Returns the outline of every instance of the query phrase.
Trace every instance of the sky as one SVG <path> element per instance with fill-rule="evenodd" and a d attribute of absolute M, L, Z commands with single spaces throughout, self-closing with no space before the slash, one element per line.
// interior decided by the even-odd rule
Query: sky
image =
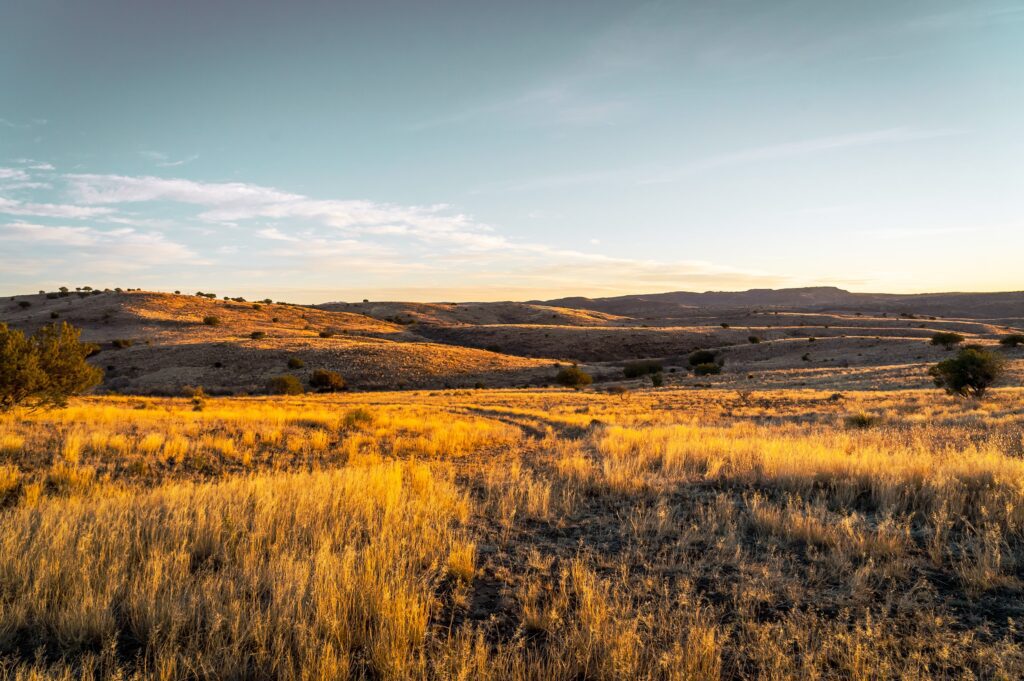
<path fill-rule="evenodd" d="M 0 11 L 0 295 L 79 286 L 181 290 L 305 302 L 340 300 L 498 300 L 821 285 L 882 292 L 1021 290 L 1024 282 L 1024 0 L 619 2 L 434 2 L 5 0 Z"/>

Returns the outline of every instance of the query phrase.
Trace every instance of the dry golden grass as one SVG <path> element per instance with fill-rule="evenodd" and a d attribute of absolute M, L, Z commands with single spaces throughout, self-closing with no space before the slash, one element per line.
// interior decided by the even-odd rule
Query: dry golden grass
<path fill-rule="evenodd" d="M 288 399 L 210 398 L 199 412 L 185 399 L 94 398 L 77 400 L 66 410 L 0 416 L 0 679 L 140 678 L 615 679 L 831 679 L 1022 678 L 1024 671 L 1024 496 L 1024 391 L 1004 388 L 982 403 L 956 401 L 932 391 L 835 395 L 810 391 L 641 391 L 620 395 L 537 390 L 371 393 Z"/>

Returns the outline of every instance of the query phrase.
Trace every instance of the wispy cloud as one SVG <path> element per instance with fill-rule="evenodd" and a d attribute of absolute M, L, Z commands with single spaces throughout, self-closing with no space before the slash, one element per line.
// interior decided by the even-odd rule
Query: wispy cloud
<path fill-rule="evenodd" d="M 717 168 L 788 159 L 853 148 L 880 145 L 899 144 L 963 134 L 957 129 L 921 129 L 909 127 L 896 127 L 877 130 L 820 137 L 746 149 L 703 158 L 671 169 L 642 181 L 646 184 L 678 181 L 699 172 Z"/>
<path fill-rule="evenodd" d="M 198 154 L 189 155 L 178 159 L 174 159 L 168 154 L 161 152 L 150 150 L 144 150 L 139 152 L 143 157 L 154 162 L 155 166 L 167 168 L 183 166 L 199 158 Z"/>

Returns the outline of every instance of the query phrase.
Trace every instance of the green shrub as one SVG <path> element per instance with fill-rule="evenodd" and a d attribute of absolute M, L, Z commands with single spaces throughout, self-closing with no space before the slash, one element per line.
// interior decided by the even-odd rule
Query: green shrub
<path fill-rule="evenodd" d="M 81 393 L 100 383 L 103 375 L 101 370 L 88 364 L 85 359 L 96 349 L 94 345 L 81 343 L 79 330 L 65 323 L 45 326 L 29 337 L 0 323 L 0 412 L 19 406 L 39 408 L 64 406 L 70 396 Z"/>
<path fill-rule="evenodd" d="M 641 360 L 624 365 L 623 372 L 625 378 L 636 378 L 650 374 L 655 374 L 663 371 L 663 364 L 655 360 Z"/>
<path fill-rule="evenodd" d="M 295 395 L 302 394 L 304 390 L 302 385 L 298 378 L 292 375 L 285 374 L 285 375 L 276 376 L 269 379 L 266 386 L 266 390 L 269 394 L 282 395 Z"/>
<path fill-rule="evenodd" d="M 556 383 L 564 386 L 576 388 L 581 388 L 591 384 L 593 380 L 592 376 L 575 366 L 564 367 L 558 371 L 554 379 Z"/>
<path fill-rule="evenodd" d="M 1010 334 L 1003 337 L 999 340 L 1000 345 L 1005 347 L 1014 348 L 1020 345 L 1024 345 L 1024 334 L 1018 333 Z"/>
<path fill-rule="evenodd" d="M 716 352 L 709 350 L 696 350 L 689 355 L 688 362 L 693 367 L 704 364 L 714 363 L 717 356 Z"/>
<path fill-rule="evenodd" d="M 304 368 L 305 364 L 303 360 L 296 357 L 292 357 L 288 359 L 287 365 L 289 369 L 299 369 Z"/>
<path fill-rule="evenodd" d="M 32 306 L 31 302 L 27 301 L 20 301 L 19 300 L 18 305 L 21 309 L 26 309 Z"/>
<path fill-rule="evenodd" d="M 371 425 L 374 421 L 374 417 L 372 413 L 364 408 L 360 407 L 351 410 L 346 413 L 342 422 L 343 426 L 347 429 L 353 429 Z"/>
<path fill-rule="evenodd" d="M 948 350 L 954 346 L 963 342 L 964 338 L 962 335 L 952 332 L 937 332 L 931 337 L 930 344 L 937 346 L 942 346 Z"/>
<path fill-rule="evenodd" d="M 132 346 L 134 342 L 130 339 L 116 339 L 112 341 L 113 347 L 120 349 L 124 349 Z"/>
<path fill-rule="evenodd" d="M 940 362 L 928 371 L 937 386 L 945 389 L 948 393 L 959 396 L 981 398 L 992 383 L 1000 376 L 1003 366 L 1003 358 L 998 355 L 977 346 L 970 346 L 960 350 L 956 357 Z"/>
<path fill-rule="evenodd" d="M 650 375 L 652 387 L 658 388 L 663 387 L 664 383 L 664 376 L 662 372 L 658 372 Z"/>
<path fill-rule="evenodd" d="M 752 344 L 757 344 L 761 343 L 761 338 L 755 335 L 752 335 L 748 337 L 748 342 Z"/>
<path fill-rule="evenodd" d="M 331 392 L 345 389 L 346 385 L 344 379 L 336 372 L 320 369 L 314 371 L 310 377 L 309 382 L 310 386 L 321 392 Z"/>
<path fill-rule="evenodd" d="M 694 373 L 699 376 L 712 375 L 716 375 L 721 373 L 721 366 L 713 362 L 704 362 L 694 366 Z"/>
<path fill-rule="evenodd" d="M 324 331 L 320 331 L 318 335 L 319 335 L 320 338 L 330 338 L 334 336 L 335 335 L 333 331 L 330 331 L 326 330 Z"/>
<path fill-rule="evenodd" d="M 725 323 L 724 322 L 720 324 L 721 328 L 725 329 L 729 329 L 731 324 Z"/>
<path fill-rule="evenodd" d="M 266 333 L 262 331 L 255 331 L 250 334 L 250 338 L 255 340 L 262 339 L 266 337 Z"/>
<path fill-rule="evenodd" d="M 218 317 L 214 316 L 205 316 L 203 319 L 203 324 L 210 326 L 220 326 L 221 321 Z"/>

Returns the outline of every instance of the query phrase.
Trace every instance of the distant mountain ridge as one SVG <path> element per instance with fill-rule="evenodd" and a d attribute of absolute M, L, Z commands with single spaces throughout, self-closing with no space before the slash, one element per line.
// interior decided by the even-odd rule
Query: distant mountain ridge
<path fill-rule="evenodd" d="M 1024 291 L 983 293 L 964 293 L 958 292 L 911 294 L 856 293 L 833 286 L 775 289 L 754 289 L 733 292 L 723 291 L 689 292 L 683 291 L 598 298 L 573 297 L 533 302 L 550 306 L 589 310 L 619 315 L 640 316 L 681 314 L 706 309 L 758 308 L 818 311 L 833 310 L 899 313 L 930 315 L 1011 318 L 1024 317 Z"/>

